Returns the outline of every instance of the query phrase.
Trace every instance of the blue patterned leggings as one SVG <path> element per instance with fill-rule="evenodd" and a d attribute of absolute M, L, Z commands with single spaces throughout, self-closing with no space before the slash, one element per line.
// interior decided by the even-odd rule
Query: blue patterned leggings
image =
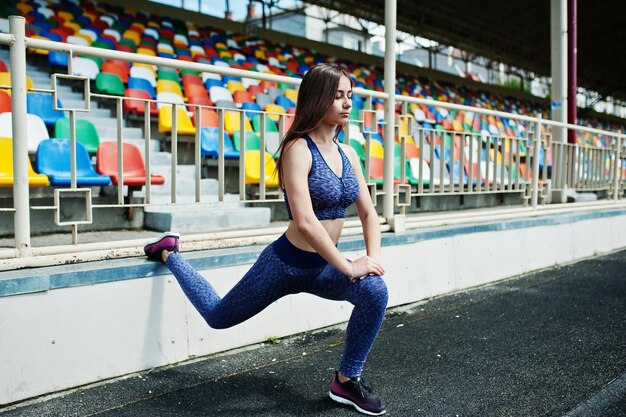
<path fill-rule="evenodd" d="M 301 250 L 291 244 L 284 235 L 263 250 L 256 262 L 244 276 L 223 298 L 219 297 L 212 286 L 189 265 L 179 253 L 173 253 L 167 258 L 166 266 L 171 270 L 188 298 L 210 327 L 218 329 L 231 327 L 252 317 L 283 296 L 304 292 L 319 296 L 326 299 L 347 301 L 355 305 L 347 328 L 345 345 L 339 372 L 348 377 L 356 377 L 360 376 L 364 363 L 382 324 L 388 298 L 387 288 L 382 278 L 378 276 L 371 276 L 351 284 L 346 276 L 325 261 L 319 254 Z"/>

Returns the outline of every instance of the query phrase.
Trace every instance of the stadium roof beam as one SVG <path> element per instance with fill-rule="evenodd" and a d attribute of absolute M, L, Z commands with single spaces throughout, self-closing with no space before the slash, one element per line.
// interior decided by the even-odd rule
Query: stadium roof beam
<path fill-rule="evenodd" d="M 397 30 L 457 47 L 472 53 L 503 62 L 543 76 L 551 76 L 550 2 L 543 0 L 513 0 L 505 2 L 498 0 L 397 0 L 398 17 Z M 585 88 L 595 90 L 626 101 L 626 83 L 622 80 L 626 70 L 626 56 L 623 52 L 623 41 L 626 37 L 626 25 L 622 22 L 626 12 L 626 2 L 619 0 L 607 0 L 600 2 L 588 0 L 578 0 L 578 84 Z M 332 9 L 383 25 L 385 0 L 307 0 L 308 3 Z"/>

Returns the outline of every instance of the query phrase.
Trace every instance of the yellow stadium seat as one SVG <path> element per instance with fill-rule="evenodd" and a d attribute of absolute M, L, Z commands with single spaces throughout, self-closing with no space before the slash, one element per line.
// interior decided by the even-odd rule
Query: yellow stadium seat
<path fill-rule="evenodd" d="M 49 51 L 48 50 L 40 49 L 29 48 L 28 50 L 31 52 L 42 55 L 48 55 L 49 53 Z M 42 36 L 36 35 L 31 36 L 32 39 L 50 40 L 49 38 Z"/>
<path fill-rule="evenodd" d="M 133 40 L 137 46 L 138 45 L 139 45 L 141 41 L 141 37 L 140 36 L 136 31 L 128 29 L 127 31 L 126 29 L 122 35 L 123 38 L 127 38 Z"/>
<path fill-rule="evenodd" d="M 403 117 L 399 118 L 399 135 L 400 137 L 404 136 L 408 136 L 409 132 L 409 125 L 410 119 L 407 117 Z"/>
<path fill-rule="evenodd" d="M 453 120 L 452 125 L 454 131 L 462 132 L 464 129 L 462 125 L 462 122 L 458 120 Z"/>
<path fill-rule="evenodd" d="M 298 95 L 298 92 L 294 89 L 286 89 L 284 92 L 285 97 L 296 103 Z"/>
<path fill-rule="evenodd" d="M 33 7 L 32 6 L 25 3 L 18 3 L 14 6 L 18 9 L 24 14 L 28 14 L 28 13 L 33 11 Z"/>
<path fill-rule="evenodd" d="M 66 22 L 62 25 L 69 28 L 73 30 L 75 35 L 78 31 L 82 28 L 81 27 L 79 24 L 73 22 Z"/>
<path fill-rule="evenodd" d="M 264 51 L 260 50 L 256 50 L 255 53 L 255 57 L 258 59 L 267 60 L 266 56 Z"/>
<path fill-rule="evenodd" d="M 241 117 L 243 116 L 243 112 L 233 111 L 226 111 L 224 115 L 224 127 L 227 132 L 232 135 L 236 131 L 240 130 Z M 253 131 L 250 121 L 246 117 L 244 123 L 246 131 Z"/>
<path fill-rule="evenodd" d="M 11 85 L 11 76 L 9 72 L 0 72 L 0 86 L 5 86 L 10 87 Z M 26 76 L 26 84 L 27 90 L 34 88 L 34 84 L 32 80 L 29 76 Z"/>
<path fill-rule="evenodd" d="M 140 47 L 137 49 L 137 53 L 151 56 L 156 56 L 156 52 L 154 50 L 147 48 L 143 47 Z"/>
<path fill-rule="evenodd" d="M 269 104 L 265 106 L 264 111 L 275 114 L 268 114 L 268 118 L 272 119 L 271 120 L 277 121 L 280 119 L 280 115 L 275 113 L 287 114 L 285 110 L 282 106 L 274 104 Z"/>
<path fill-rule="evenodd" d="M 160 93 L 164 92 L 173 93 L 179 95 L 184 98 L 181 88 L 179 84 L 174 81 L 162 79 L 157 81 L 156 93 Z"/>
<path fill-rule="evenodd" d="M 229 80 L 227 84 L 227 89 L 231 92 L 229 93 L 233 94 L 237 91 L 246 91 L 245 87 L 243 86 L 242 82 L 233 80 Z"/>
<path fill-rule="evenodd" d="M 250 150 L 245 152 L 245 184 L 260 184 L 260 176 L 261 170 L 260 165 L 261 151 Z M 278 174 L 276 170 L 276 164 L 271 154 L 263 151 L 265 160 L 265 171 L 264 175 L 265 179 L 265 183 L 267 187 L 278 187 L 279 184 L 278 179 Z"/>
<path fill-rule="evenodd" d="M 13 161 L 12 138 L 0 138 L 0 187 L 12 187 L 14 183 L 13 170 Z M 29 159 L 27 159 L 28 163 L 28 182 L 31 187 L 45 186 L 49 184 L 48 176 L 36 173 L 33 169 Z"/>
<path fill-rule="evenodd" d="M 377 140 L 374 139 L 370 140 L 370 157 L 380 158 L 384 158 L 384 149 L 383 145 Z"/>
<path fill-rule="evenodd" d="M 181 135 L 195 135 L 196 130 L 187 112 L 182 106 L 177 106 L 177 133 Z M 172 132 L 172 106 L 164 106 L 159 110 L 158 123 L 158 131 L 161 133 Z"/>
<path fill-rule="evenodd" d="M 60 17 L 66 21 L 72 21 L 74 18 L 74 14 L 70 12 L 64 11 L 60 11 L 56 14 Z"/>

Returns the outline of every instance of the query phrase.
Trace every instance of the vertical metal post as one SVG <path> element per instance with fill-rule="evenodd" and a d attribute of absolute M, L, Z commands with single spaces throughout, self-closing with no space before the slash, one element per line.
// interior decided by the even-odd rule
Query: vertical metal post
<path fill-rule="evenodd" d="M 199 203 L 201 200 L 201 136 L 202 116 L 201 107 L 198 106 L 194 109 L 196 118 L 195 119 L 196 121 L 195 126 L 196 126 L 194 138 L 194 163 L 195 173 L 194 177 L 195 183 L 195 202 Z"/>
<path fill-rule="evenodd" d="M 27 92 L 26 83 L 26 55 L 25 32 L 25 18 L 18 16 L 9 16 L 10 33 L 14 36 L 14 40 L 10 45 L 11 94 L 12 110 L 13 154 L 13 172 L 14 178 L 13 193 L 15 213 L 14 218 L 15 245 L 21 256 L 28 256 L 30 251 L 30 216 L 28 170 L 27 119 L 26 96 Z"/>
<path fill-rule="evenodd" d="M 123 120 L 122 103 L 121 98 L 116 101 L 116 109 L 117 143 L 117 149 L 118 153 L 117 157 L 118 169 L 118 204 L 124 204 L 124 183 L 123 160 L 124 162 L 123 153 L 123 145 L 122 126 Z M 131 194 L 129 189 L 128 193 L 130 201 Z M 70 126 L 75 126 L 72 122 Z"/>
<path fill-rule="evenodd" d="M 532 182 L 532 193 L 531 202 L 533 209 L 537 209 L 538 197 L 539 167 L 540 148 L 541 140 L 542 118 L 541 112 L 539 113 L 537 118 L 535 135 L 534 136 L 535 141 L 533 149 L 533 157 L 532 162 L 533 168 L 532 175 L 533 173 Z"/>
<path fill-rule="evenodd" d="M 384 193 L 383 206 L 383 215 L 389 224 L 393 224 L 394 208 L 394 148 L 395 126 L 395 103 L 396 71 L 396 22 L 397 4 L 396 0 L 385 0 L 385 47 L 384 70 L 384 90 L 387 96 L 385 110 L 385 119 L 384 164 L 384 174 L 383 189 Z"/>
<path fill-rule="evenodd" d="M 172 106 L 172 115 L 171 150 L 171 203 L 176 203 L 177 190 L 176 186 L 177 178 L 177 158 L 178 134 L 177 130 L 178 120 L 178 108 L 175 102 Z"/>
<path fill-rule="evenodd" d="M 620 160 L 621 156 L 621 152 L 622 142 L 623 137 L 618 136 L 615 140 L 616 140 L 617 148 L 615 156 L 615 165 L 613 191 L 613 201 L 617 202 L 619 195 L 619 185 L 621 177 L 622 165 Z"/>

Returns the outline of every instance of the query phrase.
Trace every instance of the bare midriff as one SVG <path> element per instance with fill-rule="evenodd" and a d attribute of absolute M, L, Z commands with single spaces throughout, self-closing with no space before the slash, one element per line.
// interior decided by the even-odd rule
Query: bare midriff
<path fill-rule="evenodd" d="M 315 252 L 315 249 L 310 246 L 302 234 L 298 231 L 294 222 L 290 221 L 287 229 L 285 233 L 287 238 L 293 245 L 302 250 L 311 252 Z M 335 245 L 337 244 L 344 224 L 345 219 L 339 217 L 338 219 L 322 220 L 320 222 Z"/>

